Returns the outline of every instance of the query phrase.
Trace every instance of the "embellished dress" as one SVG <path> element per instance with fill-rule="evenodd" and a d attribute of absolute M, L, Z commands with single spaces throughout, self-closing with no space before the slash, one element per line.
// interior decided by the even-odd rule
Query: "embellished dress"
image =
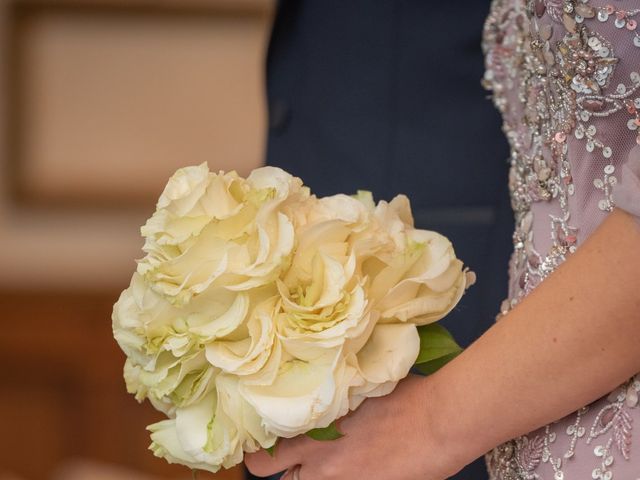
<path fill-rule="evenodd" d="M 502 304 L 503 315 L 516 305 L 578 248 L 616 206 L 640 217 L 640 0 L 494 0 L 485 27 L 483 44 L 486 56 L 485 83 L 503 117 L 503 128 L 511 148 L 510 186 L 515 217 L 514 250 L 510 266 L 509 299 Z M 608 395 L 566 418 L 498 447 L 486 456 L 491 480 L 640 480 L 640 379 L 638 375 Z"/>

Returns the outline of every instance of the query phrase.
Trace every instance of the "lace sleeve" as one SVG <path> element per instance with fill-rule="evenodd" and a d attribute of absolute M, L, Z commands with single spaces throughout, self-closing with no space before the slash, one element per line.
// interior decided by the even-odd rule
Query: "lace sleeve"
<path fill-rule="evenodd" d="M 606 213 L 612 211 L 614 207 L 625 210 L 640 219 L 640 11 L 638 1 L 622 0 L 616 3 L 604 0 L 593 0 L 581 3 L 580 11 L 586 18 L 576 17 L 580 21 L 575 34 L 565 33 L 557 44 L 557 61 L 566 77 L 571 79 L 571 87 L 576 93 L 576 124 L 570 144 L 571 169 L 577 188 L 574 218 L 580 223 L 583 234 L 591 231 L 600 220 L 592 214 L 594 207 Z"/>
<path fill-rule="evenodd" d="M 633 148 L 630 152 L 626 161 L 623 165 L 620 172 L 620 182 L 613 191 L 613 199 L 615 206 L 636 216 L 640 222 L 640 145 Z"/>

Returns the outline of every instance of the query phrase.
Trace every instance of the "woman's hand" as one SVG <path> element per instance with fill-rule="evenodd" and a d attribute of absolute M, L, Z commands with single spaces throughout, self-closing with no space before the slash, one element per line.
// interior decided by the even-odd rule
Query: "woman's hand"
<path fill-rule="evenodd" d="M 316 441 L 304 435 L 290 440 L 282 439 L 277 445 L 275 457 L 271 457 L 264 451 L 246 455 L 245 460 L 247 466 L 254 475 L 266 476 L 290 469 L 283 479 L 293 480 L 292 472 L 295 466 L 300 465 L 299 480 L 320 480 L 365 478 L 369 480 L 442 480 L 456 473 L 464 464 L 458 465 L 438 443 L 429 413 L 429 379 L 412 375 L 400 383 L 393 393 L 384 397 L 366 400 L 356 411 L 339 421 L 339 430 L 346 436 L 334 441 Z"/>

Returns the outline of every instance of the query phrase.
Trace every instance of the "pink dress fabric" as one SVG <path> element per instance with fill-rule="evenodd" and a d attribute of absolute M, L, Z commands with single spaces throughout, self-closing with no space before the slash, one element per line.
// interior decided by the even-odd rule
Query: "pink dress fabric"
<path fill-rule="evenodd" d="M 503 128 L 511 147 L 510 185 L 516 224 L 510 272 L 509 298 L 502 305 L 501 314 L 506 314 L 546 278 L 583 243 L 614 208 L 621 208 L 640 218 L 640 0 L 494 0 L 486 23 L 483 44 L 486 55 L 485 85 L 503 116 Z M 559 421 L 500 446 L 487 455 L 487 464 L 492 480 L 640 480 L 640 377 L 634 377 L 609 395 Z"/>

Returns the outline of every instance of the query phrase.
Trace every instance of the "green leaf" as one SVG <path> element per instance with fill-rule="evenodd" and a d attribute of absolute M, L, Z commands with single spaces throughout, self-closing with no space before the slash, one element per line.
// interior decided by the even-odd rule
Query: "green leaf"
<path fill-rule="evenodd" d="M 330 441 L 338 439 L 344 436 L 337 428 L 336 422 L 332 422 L 328 427 L 322 428 L 313 429 L 306 433 L 306 435 L 315 440 L 320 441 Z"/>
<path fill-rule="evenodd" d="M 272 457 L 275 457 L 275 455 L 277 444 L 277 440 L 275 444 L 270 447 L 265 449 L 268 454 Z"/>
<path fill-rule="evenodd" d="M 460 352 L 456 353 L 453 353 L 424 363 L 415 365 L 414 368 L 424 375 L 430 375 L 434 373 L 441 368 L 447 363 L 452 360 L 459 355 Z"/>
<path fill-rule="evenodd" d="M 440 366 L 449 361 L 460 353 L 462 349 L 456 342 L 450 333 L 443 327 L 437 324 L 430 324 L 418 327 L 418 331 L 420 338 L 420 351 L 415 364 L 420 365 L 433 362 L 439 359 L 446 359 L 445 363 L 440 362 Z"/>

